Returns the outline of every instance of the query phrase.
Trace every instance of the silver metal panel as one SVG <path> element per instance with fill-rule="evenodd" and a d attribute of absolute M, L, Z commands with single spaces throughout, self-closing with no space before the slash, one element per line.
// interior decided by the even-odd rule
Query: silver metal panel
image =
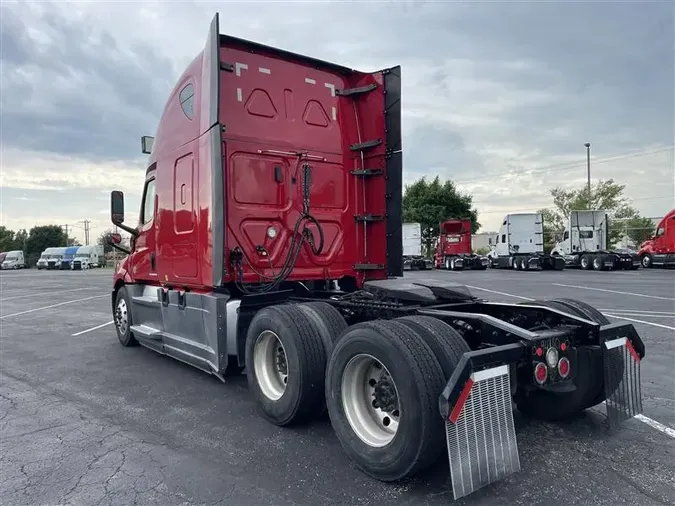
<path fill-rule="evenodd" d="M 643 411 L 641 394 L 640 359 L 627 338 L 624 337 L 605 342 L 603 348 L 604 378 L 607 416 L 610 427 L 616 427 L 626 420 L 639 414 Z"/>
<path fill-rule="evenodd" d="M 520 470 L 520 464 L 512 410 L 512 399 L 508 366 L 495 367 L 472 375 L 473 384 L 468 398 L 455 424 L 446 420 L 446 436 L 454 499 L 458 499 Z"/>
<path fill-rule="evenodd" d="M 238 326 L 239 308 L 241 304 L 241 299 L 233 299 L 226 302 L 226 321 L 227 343 L 227 354 L 233 356 L 238 356 Z"/>

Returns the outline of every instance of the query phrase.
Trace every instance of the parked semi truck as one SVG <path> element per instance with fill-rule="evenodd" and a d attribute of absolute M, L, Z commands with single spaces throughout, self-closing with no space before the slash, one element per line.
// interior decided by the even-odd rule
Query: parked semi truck
<path fill-rule="evenodd" d="M 53 270 L 61 268 L 61 262 L 65 253 L 67 249 L 66 247 L 58 247 L 53 249 L 47 261 L 47 270 Z"/>
<path fill-rule="evenodd" d="M 658 223 L 653 237 L 640 245 L 640 249 L 637 253 L 640 259 L 643 268 L 660 267 L 675 267 L 675 209 L 673 209 Z"/>
<path fill-rule="evenodd" d="M 14 250 L 6 252 L 5 257 L 0 265 L 0 268 L 4 270 L 11 270 L 22 269 L 26 267 L 24 256 L 24 252 L 21 250 Z"/>
<path fill-rule="evenodd" d="M 59 268 L 62 270 L 67 270 L 71 269 L 71 265 L 76 253 L 81 246 L 71 246 L 66 248 L 60 261 Z"/>
<path fill-rule="evenodd" d="M 551 255 L 563 257 L 566 267 L 599 270 L 636 269 L 640 267 L 640 257 L 636 254 L 616 251 L 608 249 L 609 229 L 609 221 L 607 211 L 597 210 L 574 210 L 569 213 L 568 223 L 565 229 L 562 241 L 557 242 L 551 251 Z"/>
<path fill-rule="evenodd" d="M 506 215 L 502 221 L 495 244 L 488 254 L 490 268 L 506 268 L 518 270 L 562 270 L 565 265 L 564 259 L 544 253 L 544 219 L 542 213 L 520 213 Z"/>
<path fill-rule="evenodd" d="M 477 270 L 482 270 L 487 269 L 489 262 L 488 257 L 474 254 L 472 248 L 471 219 L 451 219 L 440 223 L 439 228 L 440 233 L 436 242 L 435 261 L 436 268 L 450 270 L 461 270 L 465 268 Z"/>
<path fill-rule="evenodd" d="M 83 270 L 102 267 L 104 263 L 104 257 L 103 246 L 96 244 L 98 245 L 90 245 L 80 246 L 77 250 L 69 267 L 73 270 Z"/>
<path fill-rule="evenodd" d="M 123 192 L 111 192 L 111 222 L 132 235 L 131 250 L 120 246 L 121 236 L 112 234 L 110 244 L 129 255 L 117 266 L 111 289 L 111 308 L 120 345 L 140 345 L 185 362 L 221 378 L 246 371 L 250 391 L 263 417 L 279 427 L 305 422 L 326 411 L 345 453 L 367 474 L 382 481 L 397 481 L 428 469 L 447 451 L 454 497 L 459 498 L 521 469 L 511 401 L 526 415 L 549 419 L 563 418 L 605 401 L 609 422 L 613 426 L 641 411 L 639 366 L 646 349 L 631 323 L 610 324 L 595 308 L 571 299 L 538 300 L 524 304 L 491 303 L 474 297 L 466 287 L 445 281 L 403 280 L 402 208 L 401 67 L 366 73 L 219 33 L 219 18 L 215 14 L 203 51 L 188 65 L 169 97 L 154 137 L 141 139 L 148 161 L 137 223 L 126 225 Z"/>
<path fill-rule="evenodd" d="M 413 270 L 417 269 L 422 270 L 434 268 L 432 262 L 423 255 L 422 248 L 422 232 L 420 223 L 403 223 L 402 228 L 403 254 L 403 270 Z"/>
<path fill-rule="evenodd" d="M 52 254 L 57 253 L 61 248 L 47 247 L 41 254 L 39 258 L 36 263 L 37 270 L 47 269 L 48 265 L 48 261 Z"/>

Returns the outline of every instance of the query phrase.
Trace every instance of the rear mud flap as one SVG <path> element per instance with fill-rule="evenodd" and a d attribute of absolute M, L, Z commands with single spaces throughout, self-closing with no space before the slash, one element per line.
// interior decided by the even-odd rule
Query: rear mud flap
<path fill-rule="evenodd" d="M 509 365 L 502 365 L 494 368 L 473 372 L 466 383 L 446 422 L 446 436 L 454 500 L 468 495 L 476 490 L 521 470 L 513 416 Z"/>
<path fill-rule="evenodd" d="M 640 377 L 640 358 L 630 340 L 624 337 L 603 342 L 603 362 L 607 415 L 610 428 L 615 428 L 626 420 L 642 413 L 642 405 Z"/>

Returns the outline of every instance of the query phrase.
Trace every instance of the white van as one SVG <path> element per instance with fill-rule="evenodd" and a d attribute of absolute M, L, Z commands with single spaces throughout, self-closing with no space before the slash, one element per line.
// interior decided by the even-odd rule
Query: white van
<path fill-rule="evenodd" d="M 100 245 L 89 245 L 87 246 L 82 246 L 77 250 L 71 263 L 71 270 L 83 270 L 85 269 L 102 267 L 103 263 L 103 247 Z"/>
<path fill-rule="evenodd" d="M 1 267 L 3 270 L 12 269 L 21 269 L 26 267 L 24 258 L 24 254 L 22 250 L 15 250 L 7 252 L 7 253 L 3 262 L 2 261 Z"/>

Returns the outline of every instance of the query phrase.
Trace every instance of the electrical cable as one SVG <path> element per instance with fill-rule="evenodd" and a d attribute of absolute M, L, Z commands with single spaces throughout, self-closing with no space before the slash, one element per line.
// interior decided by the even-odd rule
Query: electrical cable
<path fill-rule="evenodd" d="M 303 168 L 302 197 L 303 201 L 302 212 L 294 226 L 287 256 L 278 273 L 274 275 L 274 268 L 270 254 L 264 247 L 260 246 L 268 258 L 272 272 L 271 276 L 258 271 L 252 264 L 242 249 L 238 247 L 233 250 L 235 258 L 232 262 L 236 270 L 235 283 L 238 289 L 247 294 L 256 294 L 268 292 L 276 288 L 290 276 L 297 262 L 303 244 L 306 239 L 312 253 L 317 257 L 323 250 L 325 239 L 323 228 L 320 223 L 310 212 L 310 199 L 311 169 L 306 156 Z M 243 266 L 244 262 L 249 269 L 260 277 L 262 281 L 267 279 L 268 283 L 263 282 L 250 286 L 243 283 Z M 319 234 L 319 245 L 315 245 L 314 236 L 306 224 L 300 234 L 299 229 L 304 222 L 315 223 Z M 296 181 L 298 170 L 303 160 L 303 153 L 299 153 L 293 177 Z"/>

